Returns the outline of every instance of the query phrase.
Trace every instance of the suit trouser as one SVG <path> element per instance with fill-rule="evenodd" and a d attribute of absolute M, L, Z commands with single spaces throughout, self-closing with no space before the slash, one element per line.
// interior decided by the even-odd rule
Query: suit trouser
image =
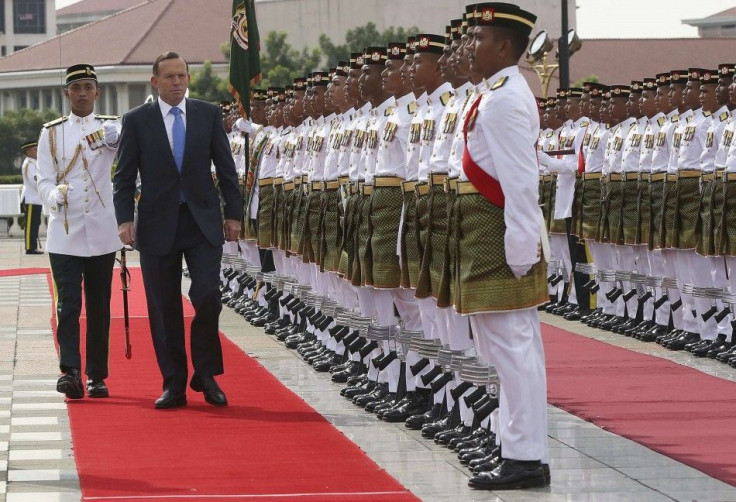
<path fill-rule="evenodd" d="M 219 315 L 222 308 L 219 287 L 219 273 L 223 247 L 212 245 L 205 237 L 189 210 L 187 204 L 183 204 L 180 209 L 178 223 L 172 248 L 166 255 L 139 254 L 147 300 L 150 326 L 158 364 L 164 380 L 163 387 L 182 391 L 186 387 L 188 367 L 185 343 L 183 309 L 181 293 L 182 256 L 186 261 L 191 281 L 189 296 L 195 311 L 191 324 L 191 358 L 195 373 L 205 377 L 223 374 L 222 350 L 218 331 Z"/>
<path fill-rule="evenodd" d="M 24 204 L 25 222 L 25 251 L 33 251 L 37 249 L 38 245 L 38 234 L 41 218 L 42 206 L 35 204 Z"/>
<path fill-rule="evenodd" d="M 81 369 L 80 338 L 80 325 L 79 320 L 82 304 L 82 289 L 84 289 L 86 320 L 86 356 L 85 373 L 93 380 L 101 380 L 108 377 L 111 284 L 115 253 L 91 257 L 80 257 L 54 253 L 49 253 L 50 262 L 56 294 L 57 338 L 59 345 L 60 369 L 65 372 L 71 369 Z"/>

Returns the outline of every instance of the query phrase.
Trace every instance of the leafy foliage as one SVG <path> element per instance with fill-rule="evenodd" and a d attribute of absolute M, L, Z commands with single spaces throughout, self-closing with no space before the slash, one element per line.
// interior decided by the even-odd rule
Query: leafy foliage
<path fill-rule="evenodd" d="M 23 159 L 23 155 L 20 147 L 27 142 L 38 139 L 44 123 L 52 120 L 59 115 L 55 112 L 50 110 L 38 111 L 27 109 L 23 109 L 16 111 L 7 111 L 0 119 L 0 137 L 4 139 L 0 143 L 0 174 L 18 174 Z"/>
<path fill-rule="evenodd" d="M 396 28 L 392 26 L 386 29 L 382 33 L 378 31 L 375 23 L 370 22 L 365 25 L 353 28 L 346 32 L 344 44 L 335 45 L 327 35 L 323 34 L 319 36 L 319 46 L 326 59 L 327 67 L 335 67 L 340 60 L 346 61 L 349 56 L 350 52 L 360 52 L 364 47 L 375 46 L 385 46 L 390 42 L 405 42 L 409 36 L 419 33 L 419 29 L 415 26 L 406 29 L 402 27 Z"/>
<path fill-rule="evenodd" d="M 233 98 L 227 88 L 227 81 L 214 74 L 211 61 L 207 60 L 200 71 L 193 72 L 189 87 L 190 97 L 214 103 L 218 103 L 222 101 L 229 101 Z"/>

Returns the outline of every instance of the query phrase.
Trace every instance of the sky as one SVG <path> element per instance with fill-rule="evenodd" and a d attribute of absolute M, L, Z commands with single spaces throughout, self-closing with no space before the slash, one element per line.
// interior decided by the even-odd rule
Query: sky
<path fill-rule="evenodd" d="M 660 38 L 697 37 L 697 28 L 682 23 L 682 19 L 695 19 L 709 16 L 736 6 L 736 0 L 577 0 L 577 26 L 580 38 Z M 569 0 L 569 5 L 573 4 L 575 0 Z"/>
<path fill-rule="evenodd" d="M 681 20 L 706 17 L 716 13 L 736 6 L 736 0 L 570 0 L 568 5 L 573 5 L 577 2 L 577 29 L 581 38 L 658 38 L 697 37 L 697 28 L 682 24 Z M 57 9 L 74 3 L 79 0 L 56 0 Z M 552 2 L 559 2 L 559 0 L 546 0 Z"/>

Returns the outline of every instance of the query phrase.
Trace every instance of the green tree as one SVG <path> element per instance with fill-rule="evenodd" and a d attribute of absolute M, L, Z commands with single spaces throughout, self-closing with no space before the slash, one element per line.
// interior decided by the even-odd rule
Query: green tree
<path fill-rule="evenodd" d="M 574 82 L 571 86 L 572 87 L 579 87 L 581 88 L 585 82 L 596 82 L 596 83 L 600 82 L 600 80 L 598 76 L 594 74 L 582 78 Z"/>
<path fill-rule="evenodd" d="M 272 86 L 281 87 L 291 84 L 294 78 L 305 75 L 317 69 L 323 56 L 318 48 L 303 48 L 300 52 L 286 41 L 287 33 L 282 31 L 270 31 L 264 41 L 264 49 L 261 53 L 261 67 L 264 78 L 259 86 L 264 87 Z"/>
<path fill-rule="evenodd" d="M 370 22 L 365 25 L 353 28 L 346 32 L 344 44 L 335 45 L 327 35 L 323 34 L 319 36 L 319 45 L 321 50 L 325 55 L 327 66 L 332 67 L 336 66 L 339 61 L 346 61 L 351 52 L 360 52 L 364 47 L 375 46 L 385 46 L 390 42 L 405 42 L 410 35 L 417 34 L 419 30 L 415 25 L 407 29 L 401 27 L 397 28 L 392 26 L 386 29 L 382 33 L 378 31 L 375 23 Z"/>
<path fill-rule="evenodd" d="M 23 158 L 20 148 L 24 143 L 38 139 L 44 123 L 52 120 L 59 115 L 55 112 L 50 110 L 38 111 L 27 109 L 22 109 L 18 111 L 7 111 L 0 119 L 0 135 L 3 139 L 0 143 L 0 174 L 17 174 Z"/>
<path fill-rule="evenodd" d="M 211 61 L 206 59 L 201 70 L 193 72 L 191 81 L 189 85 L 189 90 L 191 98 L 201 99 L 209 102 L 218 103 L 222 101 L 228 101 L 233 98 L 227 88 L 227 81 L 214 74 Z"/>

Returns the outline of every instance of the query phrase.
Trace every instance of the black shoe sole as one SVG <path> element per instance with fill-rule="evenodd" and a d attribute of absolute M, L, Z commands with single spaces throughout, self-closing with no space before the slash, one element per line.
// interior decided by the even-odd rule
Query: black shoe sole
<path fill-rule="evenodd" d="M 155 409 L 169 409 L 181 407 L 185 407 L 187 405 L 187 401 L 186 397 L 183 397 L 171 403 L 167 403 L 164 405 L 155 404 Z"/>
<path fill-rule="evenodd" d="M 66 381 L 62 382 L 58 382 L 56 389 L 59 393 L 65 394 L 67 398 L 72 399 L 82 399 L 84 396 L 84 391 L 80 389 L 71 382 Z"/>
<path fill-rule="evenodd" d="M 105 390 L 106 391 L 88 391 L 87 395 L 88 395 L 89 398 L 108 398 L 109 396 L 109 391 Z"/>

